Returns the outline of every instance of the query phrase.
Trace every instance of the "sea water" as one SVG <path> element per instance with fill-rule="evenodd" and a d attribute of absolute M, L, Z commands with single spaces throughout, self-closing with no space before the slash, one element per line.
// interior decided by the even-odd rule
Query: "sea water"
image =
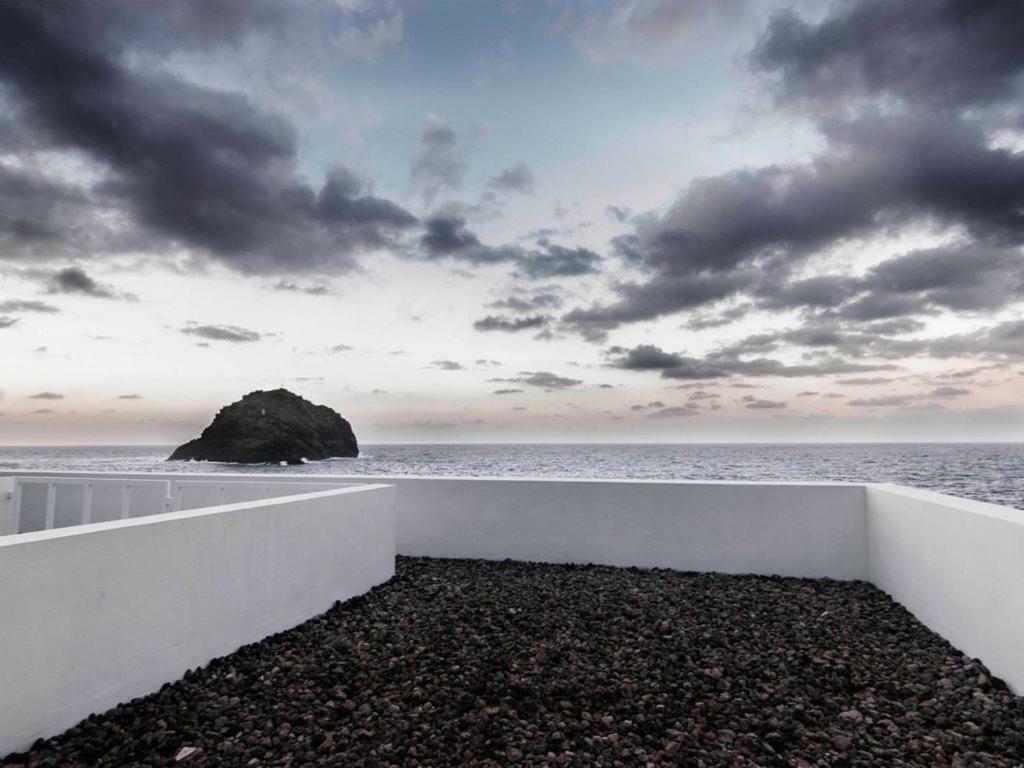
<path fill-rule="evenodd" d="M 23 470 L 234 472 L 269 472 L 356 475 L 440 475 L 478 477 L 512 477 L 631 478 L 699 480 L 891 482 L 1024 509 L 1024 443 L 964 443 L 902 444 L 401 444 L 361 446 L 361 457 L 312 462 L 299 466 L 247 465 L 207 462 L 164 462 L 174 446 L 0 447 L 0 473 Z"/>

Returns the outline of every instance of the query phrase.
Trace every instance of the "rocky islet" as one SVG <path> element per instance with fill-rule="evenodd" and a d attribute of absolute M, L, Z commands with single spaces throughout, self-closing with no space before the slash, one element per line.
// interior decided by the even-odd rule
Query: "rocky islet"
<path fill-rule="evenodd" d="M 268 391 L 258 390 L 221 409 L 199 437 L 179 446 L 167 460 L 202 460 L 219 462 L 300 464 L 308 460 L 320 460 L 335 457 L 354 457 L 359 455 L 358 444 L 350 423 L 329 407 L 315 404 L 283 388 Z"/>

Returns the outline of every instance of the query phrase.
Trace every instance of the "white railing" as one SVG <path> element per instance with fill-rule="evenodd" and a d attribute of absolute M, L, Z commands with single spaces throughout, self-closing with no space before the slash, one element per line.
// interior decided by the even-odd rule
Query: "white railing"
<path fill-rule="evenodd" d="M 311 483 L 291 480 L 258 479 L 254 481 L 238 479 L 180 479 L 176 480 L 117 477 L 32 476 L 4 477 L 6 488 L 0 497 L 0 535 L 21 533 L 139 517 L 227 504 L 253 501 L 309 492 Z M 329 482 L 315 485 L 321 489 L 346 487 L 357 483 Z M 31 498 L 34 487 L 40 489 L 39 498 Z"/>
<path fill-rule="evenodd" d="M 26 487 L 45 486 L 44 521 L 41 530 L 50 530 L 56 527 L 57 488 L 82 488 L 79 522 L 71 524 L 91 524 L 94 520 L 94 500 L 96 487 L 116 489 L 118 498 L 117 519 L 129 519 L 132 515 L 133 491 L 142 488 L 163 491 L 163 496 L 158 500 L 159 508 L 147 510 L 147 514 L 155 514 L 172 510 L 171 482 L 163 480 L 143 480 L 93 479 L 85 480 L 57 477 L 15 477 L 13 490 L 6 492 L 12 495 L 10 514 L 13 520 L 13 533 L 22 532 L 23 524 L 22 517 Z"/>

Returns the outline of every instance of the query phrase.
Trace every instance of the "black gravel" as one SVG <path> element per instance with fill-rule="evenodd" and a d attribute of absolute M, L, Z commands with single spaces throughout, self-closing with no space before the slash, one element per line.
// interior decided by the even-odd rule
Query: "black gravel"
<path fill-rule="evenodd" d="M 8 756 L 6 764 L 38 766 L 307 766 L 565 765 L 570 766 L 1020 766 L 1024 760 L 1024 699 L 1012 696 L 978 661 L 965 657 L 878 590 L 865 583 L 517 563 L 399 558 L 394 580 L 319 617 L 220 659 L 149 696 L 90 718 L 57 738 L 37 743 L 29 754 Z"/>

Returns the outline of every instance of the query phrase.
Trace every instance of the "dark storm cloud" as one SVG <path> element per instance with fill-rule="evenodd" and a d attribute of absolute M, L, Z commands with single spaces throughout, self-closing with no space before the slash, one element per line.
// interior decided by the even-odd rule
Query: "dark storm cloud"
<path fill-rule="evenodd" d="M 885 370 L 894 370 L 897 366 L 890 364 L 870 364 L 854 363 L 838 358 L 828 358 L 814 364 L 787 364 L 775 359 L 767 358 L 756 358 L 749 360 L 710 360 L 711 368 L 721 370 L 727 375 L 740 375 L 754 377 L 777 377 L 790 378 L 823 376 L 839 374 Z M 695 367 L 687 365 L 663 371 L 663 377 L 684 379 L 699 378 L 706 378 L 707 363 L 703 363 Z"/>
<path fill-rule="evenodd" d="M 262 338 L 262 334 L 251 330 L 231 325 L 190 325 L 180 329 L 181 333 L 215 341 L 223 341 L 235 343 L 248 343 L 258 341 Z"/>
<path fill-rule="evenodd" d="M 490 260 L 485 255 L 479 252 L 481 245 L 479 238 L 466 228 L 466 218 L 454 216 L 434 216 L 425 221 L 425 232 L 419 240 L 429 256 L 455 256 L 480 263 Z M 463 256 L 470 253 L 473 255 Z"/>
<path fill-rule="evenodd" d="M 1024 320 L 1014 320 L 1001 323 L 989 328 L 970 333 L 954 335 L 931 341 L 928 346 L 928 351 L 936 357 L 973 356 L 983 356 L 1016 360 L 1024 359 Z"/>
<path fill-rule="evenodd" d="M 827 330 L 818 331 L 811 327 L 800 328 L 777 334 L 778 338 L 799 345 L 814 346 L 815 339 L 836 352 L 855 357 L 868 356 L 897 359 L 924 355 L 939 358 L 985 358 L 1005 362 L 1024 358 L 1024 320 L 1009 320 L 968 333 L 918 339 L 892 338 L 888 335 L 919 330 L 917 325 L 907 326 L 901 323 L 891 328 L 881 328 L 885 332 L 880 334 L 874 325 L 864 326 L 864 333 L 838 333 L 833 339 Z M 867 386 L 889 383 L 892 379 L 885 377 L 862 377 L 839 380 L 838 384 Z M 707 357 L 708 363 L 715 363 L 723 353 L 727 355 L 744 346 L 745 340 Z M 895 370 L 893 364 L 860 368 L 865 372 L 870 371 Z M 971 369 L 970 375 L 985 368 Z M 844 372 L 854 373 L 852 369 Z"/>
<path fill-rule="evenodd" d="M 908 405 L 912 398 L 905 396 L 883 396 L 879 397 L 858 399 L 849 400 L 848 405 L 858 407 L 900 407 Z"/>
<path fill-rule="evenodd" d="M 707 357 L 712 360 L 769 351 L 785 344 L 812 350 L 806 354 L 822 354 L 826 351 L 850 358 L 875 357 L 897 359 L 929 352 L 935 342 L 947 343 L 946 339 L 919 339 L 897 338 L 924 329 L 924 324 L 912 318 L 901 318 L 871 323 L 851 323 L 847 305 L 838 312 L 807 319 L 803 325 L 792 329 L 752 335 L 721 348 Z M 893 283 L 883 283 L 879 289 L 883 294 L 896 290 Z M 960 285 L 966 292 L 970 291 L 970 278 L 966 277 Z M 1006 297 L 992 303 L 994 308 L 1007 302 Z M 926 300 L 921 300 L 928 312 L 930 306 Z"/>
<path fill-rule="evenodd" d="M 446 360 L 436 360 L 431 362 L 429 367 L 436 368 L 440 370 L 451 371 L 464 370 L 464 366 L 456 361 Z"/>
<path fill-rule="evenodd" d="M 60 400 L 64 399 L 64 395 L 50 391 L 42 391 L 29 396 L 29 399 L 40 400 Z"/>
<path fill-rule="evenodd" d="M 527 163 L 521 162 L 503 170 L 487 182 L 487 187 L 497 192 L 529 194 L 534 191 L 535 179 L 531 168 Z"/>
<path fill-rule="evenodd" d="M 20 321 L 16 318 L 5 316 L 0 316 L 0 329 L 6 329 L 12 327 Z"/>
<path fill-rule="evenodd" d="M 737 342 L 720 348 L 709 357 L 725 359 L 731 359 L 746 355 L 763 353 L 773 351 L 779 346 L 779 334 L 774 333 L 752 334 Z"/>
<path fill-rule="evenodd" d="M 695 401 L 712 400 L 721 398 L 719 394 L 710 392 L 700 389 L 694 391 L 688 396 L 688 400 Z"/>
<path fill-rule="evenodd" d="M 939 247 L 914 251 L 891 258 L 871 268 L 864 277 L 825 276 L 797 283 L 765 299 L 760 306 L 775 309 L 835 309 L 826 313 L 843 320 L 861 322 L 880 320 L 889 322 L 859 326 L 863 332 L 894 335 L 919 329 L 922 325 L 911 317 L 946 309 L 961 312 L 983 312 L 1000 309 L 1024 297 L 1024 259 L 1019 247 L 990 246 L 983 244 L 958 242 Z M 813 282 L 823 288 L 820 302 L 814 296 L 794 289 Z"/>
<path fill-rule="evenodd" d="M 138 394 L 127 394 L 123 395 L 119 395 L 117 399 L 122 400 L 138 400 L 142 399 L 142 396 Z"/>
<path fill-rule="evenodd" d="M 106 169 L 106 178 L 92 192 L 109 207 L 123 212 L 135 241 L 159 240 L 213 257 L 233 268 L 248 272 L 351 269 L 355 251 L 387 245 L 396 233 L 414 224 L 415 218 L 395 204 L 372 196 L 363 184 L 341 168 L 331 174 L 319 192 L 304 183 L 296 172 L 297 142 L 293 128 L 280 116 L 260 110 L 239 94 L 203 88 L 165 74 L 128 66 L 133 50 L 151 39 L 138 30 L 158 20 L 138 13 L 133 4 L 47 3 L 6 3 L 0 6 L 0 76 L 9 86 L 25 129 L 36 132 L 55 149 L 82 151 Z M 196 11 L 210 35 L 233 24 L 215 25 L 209 15 L 247 13 L 248 9 L 217 3 Z M 28 239 L 53 234 L 29 228 Z M 102 23 L 96 23 L 97 6 L 105 6 Z"/>
<path fill-rule="evenodd" d="M 552 289 L 548 289 L 526 294 L 516 293 L 504 299 L 498 300 L 487 305 L 488 307 L 522 313 L 527 313 L 545 309 L 556 309 L 562 306 L 564 300 Z"/>
<path fill-rule="evenodd" d="M 503 382 L 524 384 L 549 390 L 567 389 L 579 385 L 583 381 L 562 376 L 546 371 L 522 371 L 515 377 L 487 379 L 491 382 Z"/>
<path fill-rule="evenodd" d="M 834 5 L 821 22 L 807 23 L 790 12 L 776 16 L 750 58 L 756 68 L 772 74 L 780 103 L 808 110 L 826 146 L 810 163 L 755 167 L 695 180 L 665 211 L 633 217 L 633 230 L 612 240 L 617 253 L 642 276 L 614 284 L 615 301 L 574 309 L 563 318 L 567 326 L 598 342 L 617 327 L 748 295 L 759 310 L 797 310 L 842 319 L 855 326 L 940 312 L 986 312 L 1019 300 L 1024 293 L 1019 247 L 1024 243 L 1024 155 L 993 142 L 992 130 L 1007 126 L 1019 130 L 1024 61 L 1019 42 L 1024 34 L 1024 4 L 872 1 Z M 802 264 L 835 248 L 886 233 L 925 227 L 959 235 L 956 243 L 891 259 L 862 278 L 844 274 L 798 278 Z"/>
<path fill-rule="evenodd" d="M 862 332 L 879 336 L 897 336 L 912 333 L 922 330 L 926 327 L 924 323 L 918 320 L 910 318 L 897 318 L 868 324 L 860 326 Z"/>
<path fill-rule="evenodd" d="M 492 391 L 496 395 L 501 395 L 516 394 L 524 392 L 524 390 L 517 388 L 503 388 Z"/>
<path fill-rule="evenodd" d="M 663 216 L 645 219 L 638 227 L 634 247 L 649 276 L 645 281 L 617 284 L 618 302 L 569 312 L 566 323 L 594 336 L 618 326 L 709 304 L 743 292 L 761 293 L 765 307 L 827 306 L 850 297 L 866 287 L 837 276 L 785 284 L 786 271 L 829 246 L 912 221 L 936 221 L 948 227 L 960 226 L 970 234 L 974 248 L 963 244 L 952 258 L 969 259 L 976 250 L 993 253 L 1024 242 L 1024 155 L 990 147 L 983 131 L 968 123 L 925 117 L 880 118 L 872 116 L 822 127 L 831 147 L 811 164 L 767 167 L 696 180 Z M 897 297 L 889 307 L 876 300 L 853 307 L 849 313 L 858 319 L 880 319 L 917 311 L 933 298 L 952 305 L 971 301 L 950 293 Z M 992 255 L 993 260 L 1005 268 L 1006 261 Z"/>
<path fill-rule="evenodd" d="M 329 286 L 322 284 L 302 285 L 286 280 L 281 280 L 269 287 L 273 290 L 285 292 L 302 293 L 313 296 L 324 296 L 330 294 L 331 290 Z"/>
<path fill-rule="evenodd" d="M 931 397 L 952 398 L 970 394 L 971 390 L 967 388 L 950 386 L 939 386 L 928 393 Z"/>
<path fill-rule="evenodd" d="M 746 316 L 751 311 L 751 305 L 743 304 L 718 312 L 717 314 L 699 313 L 690 316 L 685 323 L 685 327 L 690 330 L 703 330 L 728 325 Z"/>
<path fill-rule="evenodd" d="M 518 271 L 531 279 L 541 279 L 578 276 L 596 273 L 601 260 L 601 256 L 584 247 L 569 248 L 553 244 L 546 244 L 541 250 L 526 250 L 516 258 L 515 263 Z"/>
<path fill-rule="evenodd" d="M 1024 297 L 1024 256 L 1019 248 L 1002 247 L 998 248 L 959 244 L 912 252 L 886 261 L 871 269 L 862 285 L 873 297 L 903 299 L 928 307 L 965 311 L 996 310 Z"/>
<path fill-rule="evenodd" d="M 575 308 L 562 317 L 563 322 L 589 340 L 600 341 L 607 337 L 608 332 L 622 324 L 654 319 L 662 315 L 685 309 L 693 309 L 736 294 L 740 289 L 750 286 L 757 277 L 752 271 L 747 273 L 686 275 L 653 279 L 645 283 L 627 282 L 614 286 L 621 300 L 611 305 L 595 305 L 589 308 Z"/>
<path fill-rule="evenodd" d="M 489 315 L 474 322 L 473 328 L 479 331 L 494 331 L 515 332 L 542 328 L 550 322 L 550 317 L 539 315 L 516 318 L 507 318 Z"/>
<path fill-rule="evenodd" d="M 948 379 L 961 380 L 970 379 L 981 373 L 999 370 L 1005 370 L 1010 364 L 1003 361 L 991 364 L 976 366 L 970 368 L 944 372 L 935 374 L 935 378 L 940 379 Z M 1024 375 L 1022 371 L 1020 375 Z"/>
<path fill-rule="evenodd" d="M 809 347 L 844 347 L 847 342 L 847 337 L 835 326 L 821 325 L 823 326 L 806 326 L 780 334 L 781 338 L 793 344 Z"/>
<path fill-rule="evenodd" d="M 408 227 L 416 222 L 416 218 L 399 206 L 387 200 L 371 196 L 367 180 L 342 166 L 337 166 L 329 172 L 316 201 L 318 218 L 326 224 L 352 228 L 380 226 L 398 228 Z M 377 244 L 382 245 L 385 241 L 381 239 Z"/>
<path fill-rule="evenodd" d="M 425 223 L 425 231 L 419 242 L 423 253 L 413 252 L 405 254 L 412 259 L 423 256 L 429 259 L 447 258 L 477 266 L 506 263 L 514 266 L 518 274 L 531 279 L 544 279 L 597 273 L 601 259 L 599 255 L 585 248 L 569 248 L 543 241 L 538 248 L 530 249 L 509 245 L 493 247 L 483 244 L 477 236 L 466 227 L 466 221 L 462 216 L 431 216 Z"/>
<path fill-rule="evenodd" d="M 698 381 L 724 378 L 734 375 L 757 377 L 808 377 L 896 369 L 894 364 L 864 364 L 851 362 L 837 358 L 827 358 L 813 364 L 787 364 L 775 359 L 761 357 L 747 360 L 736 357 L 731 350 L 724 354 L 712 354 L 702 358 L 687 357 L 681 354 L 667 352 L 653 345 L 640 345 L 630 349 L 615 347 L 608 349 L 611 355 L 610 366 L 626 370 L 659 371 L 663 378 Z"/>
<path fill-rule="evenodd" d="M 523 383 L 538 387 L 549 389 L 566 389 L 581 384 L 582 381 L 544 371 L 538 371 L 536 372 L 523 372 L 526 374 L 519 380 Z"/>
<path fill-rule="evenodd" d="M 664 403 L 660 401 L 653 401 L 646 404 L 637 404 L 630 406 L 630 411 L 645 411 L 651 409 L 662 409 L 666 407 Z"/>
<path fill-rule="evenodd" d="M 42 301 L 34 300 L 7 300 L 0 302 L 0 312 L 22 312 L 45 313 L 56 313 L 60 312 L 60 308 Z"/>
<path fill-rule="evenodd" d="M 926 2 L 892 2 L 888 0 L 868 0 L 864 2 L 836 4 L 831 14 L 818 24 L 808 23 L 789 10 L 775 15 L 751 57 L 755 67 L 779 76 L 780 97 L 816 106 L 844 106 L 852 101 L 882 97 L 896 98 L 914 106 L 942 111 L 1006 100 L 1019 94 L 1024 63 L 1019 42 L 1024 38 L 1024 16 L 1017 2 L 934 0 Z"/>
<path fill-rule="evenodd" d="M 838 306 L 856 294 L 859 286 L 856 280 L 840 275 L 825 275 L 792 282 L 787 285 L 775 285 L 767 282 L 757 287 L 756 294 L 759 300 L 759 306 L 768 309 L 778 309 L 811 308 L 818 309 Z"/>
<path fill-rule="evenodd" d="M 834 383 L 849 386 L 872 386 L 890 383 L 893 379 L 886 377 L 860 377 L 854 378 L 839 380 Z"/>
<path fill-rule="evenodd" d="M 745 404 L 745 408 L 755 410 L 781 409 L 786 407 L 787 403 L 780 401 L 774 401 L 762 399 L 753 399 Z"/>
<path fill-rule="evenodd" d="M 612 347 L 609 352 L 622 355 L 615 361 L 615 367 L 627 370 L 662 370 L 679 366 L 683 363 L 684 358 L 678 354 L 668 353 L 653 345 L 639 345 L 631 349 L 624 349 L 620 347 Z"/>
<path fill-rule="evenodd" d="M 698 409 L 682 406 L 672 406 L 647 414 L 646 418 L 653 419 L 674 418 L 695 416 L 699 414 Z"/>
<path fill-rule="evenodd" d="M 117 231 L 103 214 L 107 209 L 102 198 L 64 182 L 48 178 L 34 170 L 12 168 L 7 163 L 0 163 L 0 251 L 6 259 L 25 259 L 88 255 L 92 249 L 100 246 L 116 250 L 126 247 L 132 240 Z"/>
<path fill-rule="evenodd" d="M 870 321 L 896 318 L 924 313 L 927 309 L 926 302 L 917 297 L 887 293 L 877 293 L 864 296 L 843 307 L 840 312 L 841 317 L 855 321 Z"/>
<path fill-rule="evenodd" d="M 98 298 L 113 299 L 117 298 L 134 299 L 132 295 L 119 293 L 110 287 L 97 282 L 82 269 L 75 267 L 69 267 L 54 273 L 48 280 L 49 292 L 54 293 L 83 295 Z"/>

